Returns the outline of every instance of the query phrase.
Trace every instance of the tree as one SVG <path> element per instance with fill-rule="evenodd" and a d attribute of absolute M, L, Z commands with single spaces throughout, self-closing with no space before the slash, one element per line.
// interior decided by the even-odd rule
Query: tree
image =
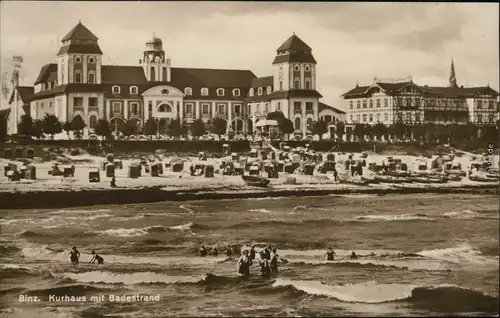
<path fill-rule="evenodd" d="M 150 117 L 146 122 L 144 125 L 144 134 L 149 136 L 152 137 L 152 136 L 157 134 L 158 132 L 158 121 L 156 118 Z"/>
<path fill-rule="evenodd" d="M 61 133 L 62 131 L 62 124 L 56 116 L 52 114 L 46 114 L 43 120 L 43 132 L 47 134 L 51 135 L 51 139 L 53 139 L 55 134 Z"/>
<path fill-rule="evenodd" d="M 221 118 L 217 117 L 218 118 L 214 118 L 211 122 L 211 132 L 219 136 L 220 139 L 221 135 L 225 134 L 227 129 L 227 121 Z"/>
<path fill-rule="evenodd" d="M 136 121 L 128 120 L 128 121 L 122 124 L 121 127 L 121 131 L 123 135 L 128 137 L 137 133 L 138 129 Z"/>
<path fill-rule="evenodd" d="M 201 119 L 197 119 L 192 123 L 191 128 L 191 135 L 198 138 L 206 133 L 205 128 L 205 124 Z"/>
<path fill-rule="evenodd" d="M 328 125 L 325 121 L 321 120 L 320 120 L 312 123 L 312 125 L 311 130 L 314 135 L 319 135 L 319 139 L 322 140 L 323 133 L 324 134 L 328 132 Z"/>
<path fill-rule="evenodd" d="M 167 134 L 172 137 L 177 138 L 181 136 L 183 131 L 181 130 L 183 130 L 180 119 L 178 118 L 170 121 L 167 127 Z"/>
<path fill-rule="evenodd" d="M 33 120 L 32 131 L 32 136 L 33 136 L 39 139 L 43 139 L 44 135 L 44 121 L 39 119 L 34 121 Z"/>
<path fill-rule="evenodd" d="M 381 137 L 386 135 L 387 133 L 387 128 L 384 124 L 380 123 L 378 123 L 373 126 L 372 131 L 373 135 L 377 137 L 377 138 L 381 138 Z"/>
<path fill-rule="evenodd" d="M 108 139 L 111 135 L 111 130 L 109 122 L 105 119 L 99 119 L 97 123 L 95 128 L 95 132 L 97 135 Z"/>
<path fill-rule="evenodd" d="M 292 121 L 290 119 L 286 119 L 279 123 L 279 130 L 284 134 L 288 135 L 293 133 L 295 129 L 294 130 L 294 125 Z"/>
<path fill-rule="evenodd" d="M 80 139 L 82 138 L 83 133 L 83 129 L 84 129 L 86 125 L 83 119 L 80 115 L 78 115 L 74 117 L 71 123 L 71 128 L 74 134 L 75 138 Z"/>
<path fill-rule="evenodd" d="M 28 137 L 34 136 L 34 129 L 33 131 L 34 122 L 32 118 L 28 115 L 22 115 L 18 124 L 18 133 L 19 135 L 30 136 Z"/>
<path fill-rule="evenodd" d="M 358 139 L 363 140 L 364 140 L 366 132 L 366 128 L 365 124 L 355 124 L 354 133 L 354 134 Z"/>
<path fill-rule="evenodd" d="M 405 124 L 401 121 L 399 121 L 389 127 L 389 131 L 391 134 L 396 136 L 397 138 L 402 139 L 404 138 L 407 128 Z"/>
<path fill-rule="evenodd" d="M 342 140 L 342 138 L 345 133 L 345 126 L 344 122 L 340 121 L 339 120 L 336 124 L 335 131 L 336 136 L 337 134 L 337 138 Z"/>
<path fill-rule="evenodd" d="M 67 134 L 69 140 L 70 138 L 70 134 L 69 134 L 72 129 L 71 124 L 70 122 L 66 121 L 63 125 L 63 129 Z"/>

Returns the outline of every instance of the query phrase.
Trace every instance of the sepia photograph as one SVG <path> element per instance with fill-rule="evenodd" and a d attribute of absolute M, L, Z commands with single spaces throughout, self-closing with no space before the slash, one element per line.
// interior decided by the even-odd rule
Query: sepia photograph
<path fill-rule="evenodd" d="M 499 317 L 500 74 L 499 3 L 423 2 L 131 1 L 0 1 L 0 166 L 0 318 L 43 318 L 282 317 L 425 317 L 436 316 Z"/>

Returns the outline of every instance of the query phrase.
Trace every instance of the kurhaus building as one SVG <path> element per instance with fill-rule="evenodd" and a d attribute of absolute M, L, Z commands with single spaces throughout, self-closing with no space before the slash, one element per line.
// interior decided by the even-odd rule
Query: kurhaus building
<path fill-rule="evenodd" d="M 228 133 L 252 133 L 260 120 L 265 118 L 266 114 L 273 111 L 281 111 L 293 121 L 296 133 L 307 136 L 312 122 L 320 119 L 319 108 L 339 111 L 334 108 L 319 102 L 321 95 L 316 89 L 316 63 L 310 47 L 294 34 L 277 49 L 277 54 L 273 62 L 273 75 L 259 78 L 249 70 L 178 68 L 172 66 L 171 59 L 166 56 L 161 39 L 155 37 L 148 42 L 137 66 L 103 65 L 102 52 L 98 44 L 98 38 L 80 22 L 62 39 L 62 45 L 57 54 L 57 62 L 43 66 L 35 82 L 34 89 L 29 87 L 18 87 L 15 91 L 18 95 L 10 100 L 12 118 L 8 129 L 11 134 L 17 132 L 16 117 L 18 121 L 22 113 L 29 113 L 33 119 L 40 119 L 47 114 L 54 114 L 63 122 L 70 121 L 76 116 L 81 116 L 87 125 L 84 135 L 93 135 L 98 119 L 105 118 L 110 122 L 113 131 L 118 131 L 125 121 L 134 121 L 139 128 L 151 117 L 159 119 L 159 129 L 165 131 L 168 121 L 178 118 L 187 126 L 197 118 L 207 123 L 212 118 L 219 117 L 227 121 Z"/>
<path fill-rule="evenodd" d="M 488 86 L 480 87 L 466 87 L 457 85 L 453 61 L 448 87 L 419 86 L 410 79 L 396 81 L 386 81 L 375 78 L 373 84 L 369 86 L 358 86 L 342 95 L 347 111 L 347 122 L 351 124 L 362 123 L 373 125 L 377 123 L 382 123 L 388 125 L 400 122 L 410 125 L 429 123 L 440 124 L 460 124 L 473 123 L 480 126 L 496 124 L 499 118 L 498 99 L 499 93 Z"/>

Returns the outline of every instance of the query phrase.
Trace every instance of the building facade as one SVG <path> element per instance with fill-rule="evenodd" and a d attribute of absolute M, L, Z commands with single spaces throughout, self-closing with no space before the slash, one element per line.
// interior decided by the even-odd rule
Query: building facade
<path fill-rule="evenodd" d="M 123 123 L 132 121 L 140 128 L 151 117 L 159 119 L 160 134 L 165 132 L 169 121 L 177 118 L 187 125 L 199 118 L 206 123 L 212 118 L 219 117 L 227 121 L 227 132 L 237 134 L 252 133 L 257 122 L 266 116 L 268 112 L 279 110 L 295 123 L 296 132 L 304 136 L 308 135 L 311 122 L 319 119 L 319 100 L 322 96 L 316 89 L 316 62 L 312 54 L 312 49 L 294 34 L 278 48 L 273 64 L 273 75 L 259 78 L 249 70 L 174 68 L 170 59 L 166 56 L 161 39 L 155 37 L 147 43 L 137 66 L 103 65 L 102 52 L 98 43 L 98 38 L 80 22 L 62 39 L 62 45 L 56 56 L 56 62 L 43 66 L 35 82 L 29 101 L 30 116 L 34 119 L 41 119 L 47 114 L 54 114 L 63 122 L 70 122 L 77 116 L 81 116 L 86 125 L 84 136 L 92 135 L 99 119 L 108 119 L 114 132 L 118 132 Z M 10 109 L 19 107 L 13 101 Z M 16 126 L 14 118 L 11 126 Z"/>
<path fill-rule="evenodd" d="M 480 87 L 465 87 L 457 85 L 454 66 L 452 61 L 449 87 L 441 87 L 421 86 L 414 83 L 411 78 L 400 80 L 383 80 L 375 78 L 373 84 L 369 86 L 358 86 L 342 95 L 347 111 L 347 123 L 352 124 L 361 123 L 373 125 L 380 123 L 390 125 L 400 121 L 408 125 L 416 125 L 428 123 L 441 124 L 462 124 L 473 123 L 480 126 L 489 125 L 495 125 L 499 118 L 498 101 L 499 93 L 488 86 Z"/>

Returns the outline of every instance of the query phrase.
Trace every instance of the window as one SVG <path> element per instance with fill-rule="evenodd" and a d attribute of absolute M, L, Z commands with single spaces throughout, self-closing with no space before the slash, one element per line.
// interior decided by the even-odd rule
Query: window
<path fill-rule="evenodd" d="M 388 100 L 386 97 L 384 100 L 384 107 L 388 107 Z"/>
<path fill-rule="evenodd" d="M 366 109 L 367 107 L 367 102 L 365 99 L 363 102 L 363 109 Z"/>
<path fill-rule="evenodd" d="M 224 114 L 226 113 L 225 108 L 226 105 L 222 104 L 218 104 L 218 114 Z"/>
<path fill-rule="evenodd" d="M 277 102 L 277 111 L 281 111 L 281 102 Z"/>
<path fill-rule="evenodd" d="M 254 89 L 252 88 L 250 88 L 249 92 L 249 96 L 254 96 Z"/>
<path fill-rule="evenodd" d="M 477 103 L 477 109 L 482 109 L 482 100 L 478 100 Z"/>
<path fill-rule="evenodd" d="M 305 71 L 307 72 L 311 71 L 311 67 L 308 65 L 305 66 Z"/>
<path fill-rule="evenodd" d="M 350 117 L 350 121 L 353 122 L 353 115 L 351 113 Z"/>
<path fill-rule="evenodd" d="M 240 96 L 240 89 L 233 89 L 233 96 L 238 97 Z"/>
<path fill-rule="evenodd" d="M 251 104 L 247 104 L 246 110 L 246 114 L 248 115 L 251 114 L 252 110 Z"/>
<path fill-rule="evenodd" d="M 311 129 L 312 127 L 312 118 L 307 118 L 306 123 L 306 125 L 307 129 Z"/>
<path fill-rule="evenodd" d="M 88 59 L 88 62 L 91 64 L 95 64 L 96 61 L 94 57 L 90 56 Z"/>
<path fill-rule="evenodd" d="M 300 114 L 302 109 L 301 104 L 301 102 L 294 102 L 294 113 L 298 114 L 296 113 L 299 113 Z"/>
<path fill-rule="evenodd" d="M 416 113 L 415 116 L 415 120 L 416 122 L 420 122 L 420 113 Z"/>
<path fill-rule="evenodd" d="M 306 78 L 305 81 L 305 89 L 306 89 L 310 90 L 311 88 L 311 82 L 310 78 Z"/>
<path fill-rule="evenodd" d="M 75 71 L 75 83 L 82 83 L 82 76 L 81 71 Z"/>
<path fill-rule="evenodd" d="M 76 107 L 82 107 L 83 105 L 83 98 L 81 97 L 74 97 L 73 100 L 73 106 Z"/>
<path fill-rule="evenodd" d="M 489 114 L 488 117 L 488 121 L 491 125 L 492 124 L 496 121 L 494 121 L 494 116 L 493 114 Z"/>
<path fill-rule="evenodd" d="M 272 90 L 271 86 L 268 86 L 267 89 L 267 93 L 268 95 L 271 94 Z"/>
<path fill-rule="evenodd" d="M 360 102 L 358 99 L 357 104 L 357 109 L 360 109 Z"/>
<path fill-rule="evenodd" d="M 95 97 L 89 97 L 88 103 L 89 107 L 97 107 L 98 105 L 98 99 Z"/>
<path fill-rule="evenodd" d="M 167 73 L 167 67 L 163 67 L 162 70 L 162 76 L 164 77 L 162 77 L 164 81 L 167 81 L 168 80 Z"/>
<path fill-rule="evenodd" d="M 49 102 L 49 108 L 52 108 L 52 102 Z"/>
<path fill-rule="evenodd" d="M 217 91 L 217 96 L 224 96 L 224 89 L 222 88 L 218 88 Z"/>
<path fill-rule="evenodd" d="M 411 107 L 411 98 L 406 98 L 406 105 L 407 107 Z"/>
<path fill-rule="evenodd" d="M 204 115 L 208 115 L 209 113 L 209 104 L 203 104 L 201 105 L 202 107 L 202 114 Z"/>
<path fill-rule="evenodd" d="M 300 89 L 300 82 L 299 78 L 295 78 L 294 83 L 294 89 Z"/>
<path fill-rule="evenodd" d="M 362 115 L 363 121 L 363 122 L 367 122 L 367 115 L 365 114 Z"/>
<path fill-rule="evenodd" d="M 369 114 L 369 122 L 373 122 L 373 114 Z"/>
<path fill-rule="evenodd" d="M 353 101 L 351 101 L 349 102 L 350 106 L 350 109 L 353 109 Z"/>
<path fill-rule="evenodd" d="M 478 114 L 477 117 L 477 121 L 478 123 L 482 123 L 483 119 L 482 121 L 482 114 Z"/>
<path fill-rule="evenodd" d="M 330 123 L 332 120 L 332 116 L 328 115 L 327 114 L 324 118 L 324 120 L 326 123 Z"/>
<path fill-rule="evenodd" d="M 376 107 L 379 108 L 381 107 L 381 104 L 380 99 L 377 99 L 376 102 Z"/>
<path fill-rule="evenodd" d="M 371 98 L 369 101 L 369 108 L 373 108 L 373 101 Z"/>
<path fill-rule="evenodd" d="M 161 94 L 166 95 L 170 94 L 169 93 L 169 90 L 167 89 L 162 89 L 161 92 Z"/>
<path fill-rule="evenodd" d="M 112 87 L 112 93 L 115 94 L 120 94 L 120 87 L 116 85 Z"/>
<path fill-rule="evenodd" d="M 378 113 L 377 112 L 376 117 L 377 122 L 380 122 L 380 113 Z"/>
<path fill-rule="evenodd" d="M 150 101 L 148 103 L 148 113 L 152 113 L 153 109 L 153 103 L 154 102 Z"/>
<path fill-rule="evenodd" d="M 279 84 L 280 90 L 283 90 L 283 81 L 280 80 Z"/>
<path fill-rule="evenodd" d="M 258 104 L 255 104 L 256 112 L 256 114 L 260 114 L 260 104 L 256 103 Z"/>
<path fill-rule="evenodd" d="M 301 122 L 300 118 L 296 117 L 298 118 L 295 118 L 294 125 L 296 130 L 300 130 L 301 128 Z"/>
<path fill-rule="evenodd" d="M 201 91 L 201 95 L 204 96 L 208 96 L 208 88 L 202 88 Z"/>
<path fill-rule="evenodd" d="M 88 74 L 88 77 L 87 82 L 90 84 L 94 84 L 95 82 L 95 73 L 92 71 L 91 70 Z"/>
<path fill-rule="evenodd" d="M 160 112 L 172 112 L 172 108 L 169 104 L 165 104 L 165 103 L 158 106 L 157 111 Z"/>
<path fill-rule="evenodd" d="M 295 71 L 300 71 L 300 66 L 299 65 L 295 65 L 294 68 Z"/>
<path fill-rule="evenodd" d="M 489 102 L 489 109 L 494 109 L 494 102 L 495 101 L 491 100 Z"/>
<path fill-rule="evenodd" d="M 258 90 L 258 94 L 260 97 L 263 93 L 263 91 L 262 87 L 259 87 Z"/>
<path fill-rule="evenodd" d="M 306 113 L 313 113 L 313 103 L 311 102 L 306 102 Z"/>
<path fill-rule="evenodd" d="M 80 56 L 76 56 L 78 57 L 75 57 L 75 63 L 79 64 L 80 62 L 81 64 L 82 60 Z"/>
<path fill-rule="evenodd" d="M 240 104 L 236 104 L 235 106 L 234 104 L 234 111 L 236 116 L 241 116 L 241 106 Z"/>
<path fill-rule="evenodd" d="M 360 122 L 360 114 L 357 114 L 356 118 L 357 122 Z"/>
<path fill-rule="evenodd" d="M 113 102 L 112 105 L 113 113 L 120 113 L 121 111 L 121 103 L 119 102 Z"/>
<path fill-rule="evenodd" d="M 138 116 L 140 114 L 139 107 L 139 103 L 135 102 L 134 102 L 130 104 L 131 114 L 133 116 Z"/>
<path fill-rule="evenodd" d="M 138 94 L 138 87 L 136 86 L 131 86 L 130 89 L 130 93 L 136 95 L 134 94 Z"/>
<path fill-rule="evenodd" d="M 184 92 L 185 96 L 189 96 L 192 95 L 192 89 L 190 87 L 186 87 L 184 90 Z"/>
<path fill-rule="evenodd" d="M 97 125 L 97 116 L 93 115 L 92 114 L 89 118 L 89 128 L 91 129 L 95 129 Z"/>
<path fill-rule="evenodd" d="M 193 113 L 193 105 L 191 104 L 186 104 L 186 114 L 192 115 Z"/>
<path fill-rule="evenodd" d="M 269 111 L 269 103 L 265 103 L 264 106 L 264 113 L 268 113 Z"/>
<path fill-rule="evenodd" d="M 415 100 L 415 103 L 416 107 L 420 107 L 420 98 L 417 97 Z M 455 102 L 458 104 L 458 101 Z"/>

